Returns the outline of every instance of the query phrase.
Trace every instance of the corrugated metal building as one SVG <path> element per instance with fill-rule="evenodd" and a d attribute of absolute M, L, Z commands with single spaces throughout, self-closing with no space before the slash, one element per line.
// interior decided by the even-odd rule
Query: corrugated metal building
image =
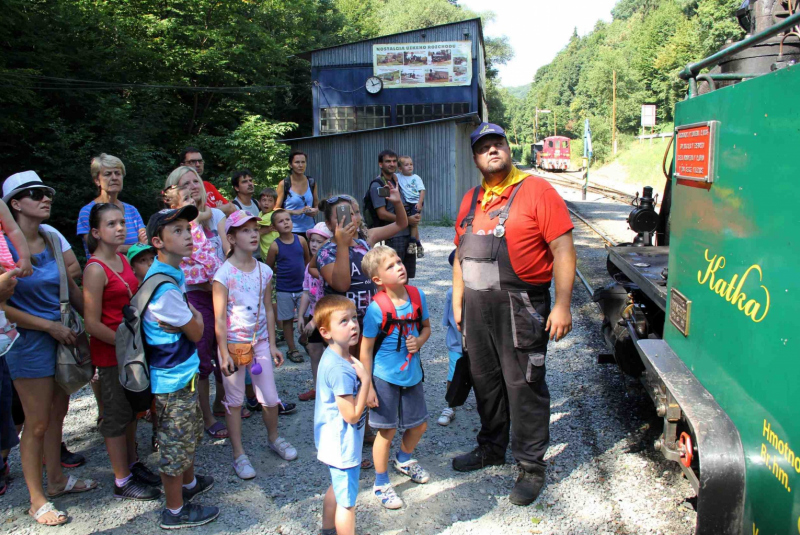
<path fill-rule="evenodd" d="M 320 199 L 336 193 L 350 194 L 361 200 L 371 179 L 379 174 L 377 154 L 386 148 L 401 154 L 408 154 L 414 159 L 415 171 L 424 180 L 427 190 L 424 220 L 455 219 L 462 195 L 479 180 L 473 160 L 468 135 L 488 114 L 485 101 L 485 55 L 480 18 L 401 33 L 300 54 L 310 60 L 312 68 L 314 115 L 314 137 L 285 140 L 294 149 L 308 153 L 307 175 L 316 177 Z M 377 46 L 412 43 L 417 46 L 443 42 L 460 43 L 470 51 L 471 71 L 461 84 L 391 87 L 393 82 L 386 76 L 386 86 L 375 94 L 366 92 L 366 81 L 376 75 L 384 75 L 389 68 L 379 68 Z M 446 51 L 437 49 L 420 69 L 425 77 L 437 69 L 433 55 Z M 450 67 L 451 82 L 460 65 L 457 49 Z M 417 65 L 404 68 L 415 72 Z M 420 55 L 411 57 L 421 61 Z M 398 61 L 404 61 L 401 52 Z M 404 69 L 402 81 L 406 81 Z"/>

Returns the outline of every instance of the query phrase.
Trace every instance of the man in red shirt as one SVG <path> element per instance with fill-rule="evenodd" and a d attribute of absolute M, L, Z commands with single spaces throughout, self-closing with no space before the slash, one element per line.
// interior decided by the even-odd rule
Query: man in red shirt
<path fill-rule="evenodd" d="M 236 206 L 231 204 L 212 183 L 204 180 L 203 182 L 207 197 L 206 201 L 206 205 L 211 208 L 216 208 L 221 210 L 227 216 L 236 210 Z M 201 179 L 204 171 L 204 160 L 199 150 L 193 147 L 186 147 L 181 153 L 179 160 L 181 165 L 194 168 Z"/>
<path fill-rule="evenodd" d="M 576 264 L 572 233 L 573 226 L 564 201 L 546 180 L 521 172 L 512 163 L 511 152 L 502 127 L 483 122 L 471 135 L 473 158 L 483 177 L 482 185 L 472 189 L 463 198 L 456 223 L 457 259 L 453 271 L 453 313 L 464 339 L 464 354 L 468 356 L 481 424 L 477 449 L 453 459 L 453 469 L 460 471 L 472 471 L 491 465 L 504 465 L 510 428 L 512 452 L 521 467 L 520 475 L 508 499 L 516 505 L 529 505 L 539 496 L 545 480 L 545 455 L 549 442 L 550 397 L 545 378 L 545 358 L 548 339 L 560 340 L 572 329 L 570 304 Z M 551 310 L 550 283 L 554 275 L 556 301 Z"/>

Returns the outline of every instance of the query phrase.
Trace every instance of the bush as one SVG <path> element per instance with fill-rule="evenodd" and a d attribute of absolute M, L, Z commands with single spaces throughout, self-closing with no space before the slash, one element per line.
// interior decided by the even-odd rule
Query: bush
<path fill-rule="evenodd" d="M 216 162 L 224 162 L 223 172 L 216 172 L 210 178 L 224 189 L 228 196 L 233 196 L 229 179 L 234 171 L 245 168 L 252 172 L 257 189 L 268 186 L 275 186 L 289 173 L 287 160 L 290 150 L 289 146 L 279 142 L 278 138 L 295 129 L 298 125 L 294 123 L 271 122 L 258 115 L 246 116 L 241 124 L 233 131 L 223 136 L 204 136 L 198 144 L 213 155 Z"/>

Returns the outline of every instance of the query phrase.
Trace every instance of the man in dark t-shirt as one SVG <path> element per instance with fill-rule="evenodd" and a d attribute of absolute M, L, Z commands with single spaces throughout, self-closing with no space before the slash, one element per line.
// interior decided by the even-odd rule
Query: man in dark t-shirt
<path fill-rule="evenodd" d="M 393 205 L 387 202 L 385 198 L 378 195 L 378 189 L 390 181 L 395 187 L 399 187 L 395 175 L 397 168 L 397 154 L 390 150 L 383 150 L 378 157 L 378 161 L 381 172 L 377 179 L 371 182 L 369 192 L 370 199 L 380 221 L 379 227 L 394 222 L 396 217 Z M 395 250 L 406 268 L 409 279 L 414 278 L 416 269 L 416 253 L 408 253 L 410 241 L 410 231 L 406 228 L 387 241 L 386 245 Z M 409 217 L 409 224 L 419 223 L 421 216 L 417 214 Z"/>

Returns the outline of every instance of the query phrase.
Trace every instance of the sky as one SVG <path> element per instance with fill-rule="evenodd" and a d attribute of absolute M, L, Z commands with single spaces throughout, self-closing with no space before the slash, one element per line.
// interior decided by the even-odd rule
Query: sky
<path fill-rule="evenodd" d="M 507 36 L 516 56 L 508 64 L 499 66 L 502 87 L 513 87 L 531 83 L 538 68 L 551 62 L 555 56 L 567 43 L 576 26 L 579 35 L 584 36 L 592 30 L 598 20 L 612 21 L 610 11 L 618 0 L 459 0 L 459 5 L 477 12 L 491 11 L 495 13 L 495 20 L 484 27 L 484 36 L 490 37 Z"/>

